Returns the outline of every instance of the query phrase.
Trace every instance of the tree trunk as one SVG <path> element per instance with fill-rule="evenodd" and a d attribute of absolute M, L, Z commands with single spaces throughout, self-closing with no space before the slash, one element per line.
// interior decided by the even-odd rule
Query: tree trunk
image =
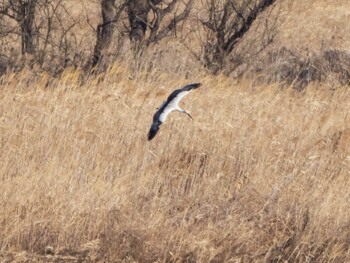
<path fill-rule="evenodd" d="M 151 9 L 151 5 L 149 4 L 148 0 L 129 0 L 128 5 L 128 15 L 130 26 L 130 39 L 133 45 L 134 45 L 135 51 L 139 49 L 141 44 L 145 37 L 146 29 L 147 31 L 148 19 L 148 13 L 149 13 Z"/>
<path fill-rule="evenodd" d="M 97 26 L 96 38 L 96 42 L 94 50 L 94 52 L 92 60 L 92 67 L 95 67 L 102 58 L 102 51 L 108 48 L 110 45 L 112 41 L 113 33 L 113 23 L 115 19 L 116 13 L 115 4 L 115 0 L 102 0 L 101 6 L 102 16 L 102 23 Z"/>
<path fill-rule="evenodd" d="M 36 0 L 31 0 L 26 2 L 22 2 L 20 5 L 20 18 L 21 16 L 20 24 L 21 30 L 22 50 L 22 54 L 34 54 L 35 48 L 34 50 L 33 39 L 33 25 L 35 16 Z"/>

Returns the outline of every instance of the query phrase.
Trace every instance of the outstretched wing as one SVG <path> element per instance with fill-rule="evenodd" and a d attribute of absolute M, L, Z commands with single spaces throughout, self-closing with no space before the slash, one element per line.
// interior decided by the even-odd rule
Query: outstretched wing
<path fill-rule="evenodd" d="M 153 139 L 157 133 L 161 124 L 161 122 L 156 122 L 152 123 L 151 127 L 148 133 L 148 139 L 149 141 Z"/>
<path fill-rule="evenodd" d="M 169 106 L 176 108 L 176 107 L 182 98 L 189 94 L 191 90 L 200 87 L 201 83 L 192 83 L 194 84 L 189 84 L 181 88 L 176 90 L 171 93 L 167 100 L 167 104 L 169 104 Z"/>

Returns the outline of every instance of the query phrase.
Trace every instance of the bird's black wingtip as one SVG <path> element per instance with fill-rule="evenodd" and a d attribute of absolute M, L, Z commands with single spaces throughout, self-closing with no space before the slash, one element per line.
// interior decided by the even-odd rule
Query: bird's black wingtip
<path fill-rule="evenodd" d="M 157 122 L 156 122 L 154 123 L 153 123 L 150 129 L 147 137 L 148 141 L 151 141 L 156 135 L 159 129 L 159 127 L 161 123 Z"/>
<path fill-rule="evenodd" d="M 151 130 L 150 130 L 147 136 L 147 140 L 150 141 L 154 138 L 157 132 L 155 132 Z"/>
<path fill-rule="evenodd" d="M 199 87 L 203 84 L 200 83 L 191 83 L 193 84 L 189 84 L 183 87 L 182 89 L 183 91 L 187 91 L 198 88 Z"/>
<path fill-rule="evenodd" d="M 193 88 L 197 88 L 201 86 L 203 84 L 199 83 L 193 83 L 189 85 L 193 87 Z"/>
<path fill-rule="evenodd" d="M 155 137 L 156 133 L 153 133 L 149 132 L 148 135 L 147 140 L 150 141 Z"/>

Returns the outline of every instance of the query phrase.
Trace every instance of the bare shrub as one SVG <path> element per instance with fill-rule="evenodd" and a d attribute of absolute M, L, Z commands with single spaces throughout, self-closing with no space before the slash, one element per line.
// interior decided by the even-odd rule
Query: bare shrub
<path fill-rule="evenodd" d="M 260 13 L 264 12 L 267 8 L 275 3 L 275 0 L 264 0 L 242 1 L 234 1 L 230 0 L 220 1 L 207 0 L 203 4 L 207 13 L 205 18 L 200 20 L 206 32 L 206 36 L 203 42 L 203 52 L 204 66 L 215 74 L 222 70 L 228 57 L 235 49 L 239 41 L 250 29 L 253 23 L 257 18 Z"/>

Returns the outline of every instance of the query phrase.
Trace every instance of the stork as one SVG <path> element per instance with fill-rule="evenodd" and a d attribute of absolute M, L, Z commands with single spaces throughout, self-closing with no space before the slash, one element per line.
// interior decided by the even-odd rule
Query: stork
<path fill-rule="evenodd" d="M 173 111 L 179 111 L 179 112 L 187 114 L 191 119 L 193 119 L 191 115 L 185 110 L 181 108 L 180 108 L 179 104 L 180 100 L 188 94 L 192 90 L 197 88 L 202 84 L 200 83 L 192 83 L 194 84 L 189 84 L 179 89 L 174 90 L 169 96 L 166 101 L 163 102 L 163 103 L 155 113 L 153 117 L 153 122 L 149 131 L 148 135 L 148 139 L 149 141 L 153 139 L 157 133 L 161 124 L 165 121 L 169 114 Z"/>

